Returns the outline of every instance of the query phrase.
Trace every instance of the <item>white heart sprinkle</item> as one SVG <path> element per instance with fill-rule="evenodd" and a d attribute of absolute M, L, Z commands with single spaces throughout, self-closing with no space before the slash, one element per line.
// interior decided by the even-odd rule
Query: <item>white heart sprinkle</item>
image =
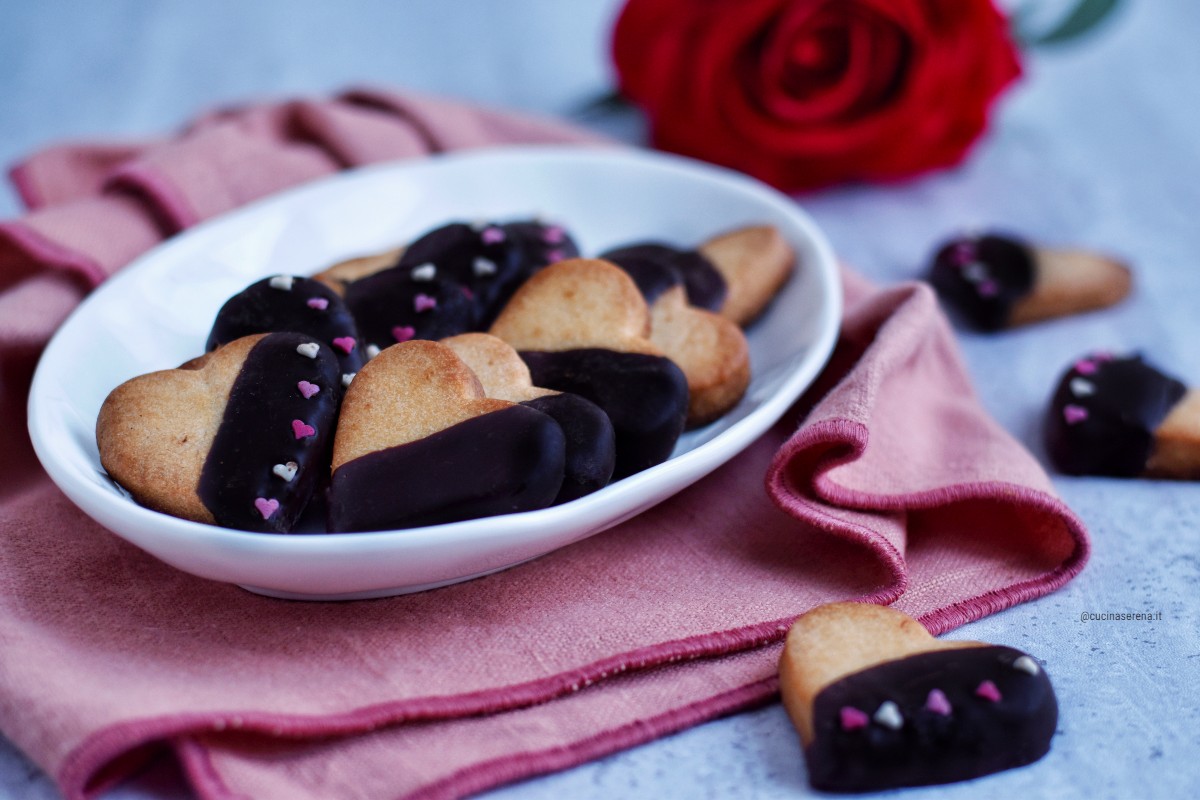
<path fill-rule="evenodd" d="M 962 271 L 965 278 L 969 281 L 975 283 L 981 282 L 989 277 L 987 268 L 982 262 L 970 262 L 963 267 Z"/>
<path fill-rule="evenodd" d="M 1076 396 L 1089 396 L 1095 393 L 1095 384 L 1082 378 L 1076 377 L 1070 381 L 1069 386 L 1072 393 Z"/>
<path fill-rule="evenodd" d="M 481 277 L 493 275 L 497 272 L 497 266 L 494 261 L 481 257 L 477 257 L 473 263 L 473 271 L 475 275 Z"/>
<path fill-rule="evenodd" d="M 366 354 L 368 359 L 372 359 L 379 355 L 380 351 L 379 347 L 373 344 L 369 344 L 366 349 Z"/>
<path fill-rule="evenodd" d="M 350 385 L 356 374 L 357 373 L 344 373 L 341 378 L 343 386 L 347 387 Z"/>
<path fill-rule="evenodd" d="M 292 288 L 294 283 L 294 279 L 292 276 L 284 275 L 278 275 L 273 277 L 269 281 L 269 286 L 273 288 L 286 291 L 290 291 Z"/>
<path fill-rule="evenodd" d="M 882 703 L 873 716 L 874 721 L 879 724 L 892 730 L 899 730 L 903 725 L 903 718 L 898 707 L 894 702 L 889 700 Z"/>
<path fill-rule="evenodd" d="M 1025 672 L 1031 675 L 1039 674 L 1040 668 L 1036 661 L 1028 655 L 1023 655 L 1014 660 L 1012 666 L 1016 669 Z"/>
<path fill-rule="evenodd" d="M 480 232 L 490 224 L 488 220 L 484 219 L 475 219 L 470 224 L 471 229 L 476 232 Z"/>
<path fill-rule="evenodd" d="M 293 480 L 298 469 L 298 462 L 290 461 L 285 464 L 275 464 L 272 469 L 273 474 L 289 482 Z"/>
<path fill-rule="evenodd" d="M 414 281 L 428 282 L 433 280 L 436 275 L 436 266 L 432 263 L 427 262 L 416 267 L 411 272 L 411 276 Z"/>
<path fill-rule="evenodd" d="M 318 344 L 314 342 L 308 342 L 297 346 L 296 351 L 300 354 L 308 358 L 313 359 L 317 356 L 320 348 Z"/>

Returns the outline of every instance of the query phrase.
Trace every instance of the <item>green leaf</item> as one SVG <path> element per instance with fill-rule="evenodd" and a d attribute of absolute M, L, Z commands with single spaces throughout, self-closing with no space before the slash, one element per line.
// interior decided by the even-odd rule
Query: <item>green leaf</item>
<path fill-rule="evenodd" d="M 1093 29 L 1109 16 L 1120 4 L 1121 0 L 1081 0 L 1078 4 L 1057 26 L 1046 32 L 1034 35 L 1026 28 L 1022 39 L 1028 46 L 1037 46 L 1057 44 L 1077 38 Z"/>

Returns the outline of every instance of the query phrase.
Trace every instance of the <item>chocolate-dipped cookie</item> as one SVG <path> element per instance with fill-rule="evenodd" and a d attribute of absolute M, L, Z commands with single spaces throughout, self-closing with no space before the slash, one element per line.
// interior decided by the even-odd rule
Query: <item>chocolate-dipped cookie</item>
<path fill-rule="evenodd" d="M 781 690 L 785 706 L 799 733 L 812 786 L 828 792 L 859 792 L 960 781 L 1032 763 L 1047 753 L 1057 722 L 1057 702 L 1049 680 L 1035 658 L 1013 648 L 970 641 L 935 640 L 919 623 L 895 609 L 856 603 L 836 603 L 819 607 L 799 617 L 789 632 L 780 664 Z"/>
<path fill-rule="evenodd" d="M 607 250 L 598 257 L 610 261 L 625 269 L 637 283 L 648 303 L 653 304 L 657 297 L 673 285 L 682 284 L 685 288 L 687 302 L 694 306 L 712 311 L 719 311 L 726 299 L 728 292 L 726 281 L 710 260 L 696 250 L 688 250 L 657 242 L 641 242 Z"/>
<path fill-rule="evenodd" d="M 337 357 L 344 382 L 348 383 L 364 363 L 363 348 L 358 344 L 359 336 L 354 319 L 340 297 L 323 283 L 307 278 L 288 275 L 277 275 L 256 282 L 229 299 L 218 312 L 206 344 L 206 350 L 211 351 L 238 338 L 259 333 L 291 331 L 304 334 L 329 347 Z"/>
<path fill-rule="evenodd" d="M 930 282 L 945 301 L 958 310 L 971 325 L 983 331 L 994 331 L 1111 306 L 1128 296 L 1132 283 L 1130 269 L 1110 257 L 1088 251 L 1037 247 L 1014 237 L 989 234 L 956 238 L 942 245 L 935 254 L 929 274 Z"/>
<path fill-rule="evenodd" d="M 616 437 L 616 462 L 613 478 L 619 479 L 668 459 L 683 428 L 688 408 L 687 380 L 680 368 L 649 340 L 650 313 L 635 283 L 623 270 L 608 262 L 591 259 L 572 259 L 552 265 L 535 274 L 515 293 L 489 331 L 515 348 L 529 367 L 534 385 L 583 396 L 603 409 L 613 424 Z"/>
<path fill-rule="evenodd" d="M 725 297 L 725 282 L 707 260 L 692 250 L 687 260 L 679 255 L 685 252 L 664 245 L 642 244 L 609 251 L 603 258 L 617 264 L 632 278 L 649 306 L 651 314 L 651 341 L 686 374 L 689 391 L 687 426 L 695 427 L 715 420 L 732 408 L 744 394 L 750 379 L 749 347 L 741 328 L 729 319 L 707 309 L 721 307 Z M 690 285 L 685 279 L 687 274 L 703 276 Z M 690 262 L 704 264 L 704 268 L 679 266 Z M 709 306 L 702 307 L 693 300 L 697 295 Z"/>
<path fill-rule="evenodd" d="M 1190 391 L 1183 382 L 1157 369 L 1137 355 L 1118 358 L 1106 353 L 1092 353 L 1074 362 L 1061 376 L 1051 399 L 1044 426 L 1047 451 L 1056 467 L 1064 473 L 1125 477 L 1142 476 L 1190 479 L 1200 478 L 1200 393 Z"/>
<path fill-rule="evenodd" d="M 336 532 L 408 528 L 530 510 L 550 505 L 558 495 L 564 476 L 565 442 L 562 429 L 551 417 L 532 408 L 485 396 L 482 386 L 467 365 L 449 347 L 435 342 L 416 340 L 386 348 L 363 368 L 347 390 L 334 447 L 329 498 L 329 529 Z"/>
<path fill-rule="evenodd" d="M 698 252 L 713 265 L 727 286 L 726 295 L 717 312 L 744 328 L 761 315 L 789 278 L 794 268 L 796 259 L 795 251 L 778 229 L 771 225 L 759 225 L 740 228 L 711 238 L 699 246 Z"/>
<path fill-rule="evenodd" d="M 515 349 L 497 337 L 481 333 L 467 333 L 443 340 L 471 369 L 479 380 L 487 396 L 529 406 L 552 417 L 563 430 L 566 445 L 564 479 L 555 503 L 566 502 L 603 488 L 610 480 L 615 465 L 615 435 L 609 418 L 597 405 L 577 395 L 534 386 L 528 368 Z"/>
<path fill-rule="evenodd" d="M 104 402 L 97 421 L 97 442 L 104 470 L 141 505 L 186 519 L 253 531 L 290 532 L 325 475 L 335 426 L 341 377 L 338 361 L 330 347 L 308 336 L 291 331 L 242 337 L 180 368 L 141 375 L 116 387 Z"/>

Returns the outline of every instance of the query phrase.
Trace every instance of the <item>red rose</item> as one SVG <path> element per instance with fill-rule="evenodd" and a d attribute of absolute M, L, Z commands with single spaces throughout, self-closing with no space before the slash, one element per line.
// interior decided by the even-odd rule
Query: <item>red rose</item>
<path fill-rule="evenodd" d="M 957 163 L 986 128 L 989 105 L 1020 73 L 1020 63 L 1005 20 L 989 0 L 629 0 L 615 26 L 613 50 L 622 93 L 646 111 L 656 147 L 737 168 L 786 190 L 806 189 L 852 179 L 891 179 Z"/>

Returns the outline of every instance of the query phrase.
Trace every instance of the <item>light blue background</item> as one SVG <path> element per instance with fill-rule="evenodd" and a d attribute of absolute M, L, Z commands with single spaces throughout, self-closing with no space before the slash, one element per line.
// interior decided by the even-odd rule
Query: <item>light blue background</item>
<path fill-rule="evenodd" d="M 1027 55 L 1026 78 L 1000 105 L 992 134 L 962 167 L 896 186 L 842 188 L 801 198 L 844 258 L 881 283 L 913 278 L 936 241 L 963 227 L 1001 227 L 1049 244 L 1077 244 L 1112 251 L 1136 265 L 1136 291 L 1117 309 L 996 336 L 963 333 L 961 343 L 984 405 L 1041 459 L 1039 424 L 1048 393 L 1062 367 L 1088 349 L 1140 350 L 1191 383 L 1200 383 L 1200 156 L 1200 3 L 1137 2 L 1084 42 Z M 8 164 L 40 145 L 62 139 L 153 135 L 171 130 L 201 108 L 244 99 L 323 93 L 360 82 L 396 84 L 525 110 L 569 115 L 611 86 L 606 44 L 616 0 L 488 0 L 320 3 L 226 0 L 194 4 L 129 0 L 20 3 L 0 0 L 0 162 Z M 1096 553 L 1084 574 L 1057 594 L 959 629 L 951 635 L 1021 646 L 1045 660 L 1060 697 L 1061 722 L 1050 756 L 1031 767 L 956 786 L 903 792 L 905 798 L 1050 797 L 1192 797 L 1200 795 L 1200 486 L 1186 483 L 1056 478 L 1057 488 L 1091 528 Z M 809 795 L 796 736 L 778 705 L 715 722 L 573 770 L 498 790 L 497 798 L 789 798 Z M 0 740 L 0 796 L 46 800 L 58 797 L 51 781 Z M 122 800 L 189 797 L 173 770 L 165 768 L 111 795 Z M 1086 611 L 1162 611 L 1161 622 L 1079 622 Z M 642 134 L 636 116 L 605 120 L 603 128 L 634 141 Z M 15 194 L 0 192 L 0 216 L 19 212 Z"/>

